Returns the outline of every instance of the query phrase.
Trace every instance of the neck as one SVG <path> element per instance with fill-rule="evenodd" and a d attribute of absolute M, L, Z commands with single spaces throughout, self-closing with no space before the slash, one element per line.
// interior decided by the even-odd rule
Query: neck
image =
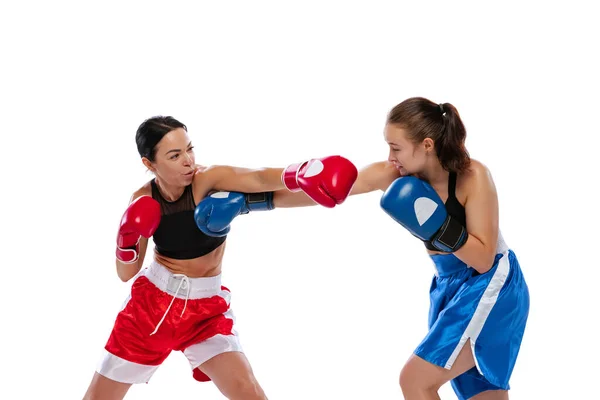
<path fill-rule="evenodd" d="M 430 160 L 426 165 L 423 171 L 419 174 L 422 178 L 426 180 L 433 186 L 440 184 L 445 184 L 448 180 L 449 176 L 449 172 L 443 168 L 437 158 Z"/>
<path fill-rule="evenodd" d="M 155 182 L 160 193 L 166 201 L 174 201 L 181 197 L 185 189 L 184 187 L 174 185 L 170 185 L 165 182 L 156 176 Z"/>

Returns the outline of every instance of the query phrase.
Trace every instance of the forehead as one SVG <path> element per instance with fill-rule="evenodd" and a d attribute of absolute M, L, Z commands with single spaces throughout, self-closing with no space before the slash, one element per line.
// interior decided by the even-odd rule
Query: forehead
<path fill-rule="evenodd" d="M 189 136 L 186 130 L 182 128 L 177 128 L 171 131 L 170 131 L 162 138 L 158 144 L 158 147 L 164 150 L 168 150 L 171 148 L 177 148 L 181 149 L 186 147 L 190 140 Z"/>
<path fill-rule="evenodd" d="M 399 144 L 400 143 L 407 143 L 407 137 L 405 129 L 404 129 L 399 126 L 395 124 L 386 124 L 384 131 L 384 136 L 385 140 L 389 143 L 391 142 Z"/>

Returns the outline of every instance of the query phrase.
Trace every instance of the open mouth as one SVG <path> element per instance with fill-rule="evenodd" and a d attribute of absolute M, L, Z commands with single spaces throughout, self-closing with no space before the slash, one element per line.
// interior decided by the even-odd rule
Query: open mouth
<path fill-rule="evenodd" d="M 397 170 L 402 176 L 406 174 L 406 170 L 401 165 L 397 165 L 395 166 Z"/>

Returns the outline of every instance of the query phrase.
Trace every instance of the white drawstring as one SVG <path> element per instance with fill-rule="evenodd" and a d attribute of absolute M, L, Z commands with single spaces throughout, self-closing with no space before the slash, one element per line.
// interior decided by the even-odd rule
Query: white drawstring
<path fill-rule="evenodd" d="M 151 336 L 156 333 L 163 322 L 181 288 L 183 283 L 185 282 L 187 286 L 187 291 L 183 310 L 180 316 L 181 317 L 184 313 L 187 306 L 187 302 L 189 297 L 190 291 L 190 283 L 189 279 L 186 275 L 180 274 L 173 274 L 172 277 L 180 277 L 182 278 L 178 287 L 169 305 L 162 318 L 158 324 L 155 329 L 150 335 Z"/>

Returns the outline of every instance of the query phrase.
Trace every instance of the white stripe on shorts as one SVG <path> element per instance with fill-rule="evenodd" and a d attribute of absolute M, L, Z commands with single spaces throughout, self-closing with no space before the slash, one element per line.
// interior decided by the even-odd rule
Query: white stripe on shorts
<path fill-rule="evenodd" d="M 475 343 L 491 311 L 497 300 L 499 293 L 504 285 L 510 270 L 508 251 L 505 251 L 498 263 L 497 269 L 484 292 L 472 317 L 459 342 L 445 365 L 445 369 L 451 369 L 455 361 L 467 340 L 471 338 L 471 345 L 476 367 L 483 376 L 483 374 L 479 367 L 475 353 Z"/>

